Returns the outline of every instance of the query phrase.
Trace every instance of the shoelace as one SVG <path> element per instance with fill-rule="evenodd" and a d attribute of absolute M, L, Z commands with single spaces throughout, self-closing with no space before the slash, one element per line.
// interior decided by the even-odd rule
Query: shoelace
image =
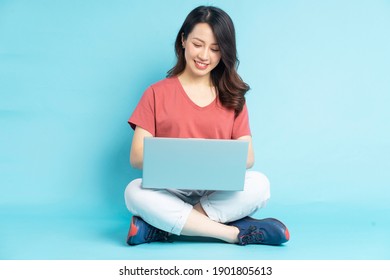
<path fill-rule="evenodd" d="M 162 240 L 166 241 L 168 237 L 168 233 L 159 229 L 153 227 L 148 231 L 146 236 L 145 239 L 147 242 L 154 241 L 158 241 Z"/>
<path fill-rule="evenodd" d="M 249 227 L 247 231 L 241 238 L 242 245 L 243 244 L 254 244 L 262 242 L 264 239 L 264 235 L 262 231 L 258 229 L 257 228 L 257 227 L 252 225 L 252 226 Z"/>

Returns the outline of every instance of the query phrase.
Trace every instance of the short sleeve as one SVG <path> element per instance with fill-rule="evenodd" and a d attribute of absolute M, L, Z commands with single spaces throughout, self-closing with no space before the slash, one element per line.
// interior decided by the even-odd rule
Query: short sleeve
<path fill-rule="evenodd" d="M 248 112 L 246 104 L 245 103 L 242 110 L 234 120 L 232 135 L 232 139 L 236 139 L 243 136 L 250 135 L 251 135 L 251 131 L 250 129 Z"/>
<path fill-rule="evenodd" d="M 134 111 L 128 121 L 128 122 L 133 129 L 138 126 L 150 132 L 154 137 L 155 133 L 155 101 L 153 88 L 150 87 L 146 89 Z"/>

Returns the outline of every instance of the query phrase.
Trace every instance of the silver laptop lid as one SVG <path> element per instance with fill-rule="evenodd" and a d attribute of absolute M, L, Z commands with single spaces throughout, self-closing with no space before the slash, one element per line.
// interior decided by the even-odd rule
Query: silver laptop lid
<path fill-rule="evenodd" d="M 147 137 L 144 140 L 143 171 L 143 188 L 181 189 L 206 190 L 218 190 L 235 191 L 242 190 L 244 185 L 249 141 L 239 140 L 200 139 L 192 138 L 169 138 Z"/>

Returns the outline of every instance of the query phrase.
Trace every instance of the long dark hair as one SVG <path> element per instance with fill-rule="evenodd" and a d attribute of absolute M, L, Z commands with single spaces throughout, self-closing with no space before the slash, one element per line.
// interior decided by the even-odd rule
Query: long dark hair
<path fill-rule="evenodd" d="M 199 6 L 190 12 L 184 22 L 178 33 L 175 43 L 175 51 L 177 59 L 176 65 L 168 71 L 167 77 L 173 77 L 183 72 L 186 65 L 186 61 L 184 55 L 184 50 L 182 47 L 182 37 L 186 40 L 188 36 L 192 31 L 195 25 L 199 23 L 207 23 L 212 29 L 217 41 L 221 55 L 221 60 L 217 66 L 211 71 L 211 79 L 213 84 L 217 89 L 218 97 L 222 105 L 229 109 L 234 109 L 236 116 L 241 112 L 245 102 L 245 94 L 250 89 L 249 85 L 244 82 L 238 74 L 237 70 L 239 63 L 236 46 L 235 29 L 232 21 L 229 15 L 219 8 L 211 6 Z"/>

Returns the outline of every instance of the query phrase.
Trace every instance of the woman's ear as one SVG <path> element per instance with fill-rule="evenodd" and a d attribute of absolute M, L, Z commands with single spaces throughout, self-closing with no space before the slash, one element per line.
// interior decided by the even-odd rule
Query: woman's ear
<path fill-rule="evenodd" d="M 186 42 L 184 38 L 184 31 L 181 35 L 182 48 L 184 49 L 185 47 L 185 42 Z"/>

